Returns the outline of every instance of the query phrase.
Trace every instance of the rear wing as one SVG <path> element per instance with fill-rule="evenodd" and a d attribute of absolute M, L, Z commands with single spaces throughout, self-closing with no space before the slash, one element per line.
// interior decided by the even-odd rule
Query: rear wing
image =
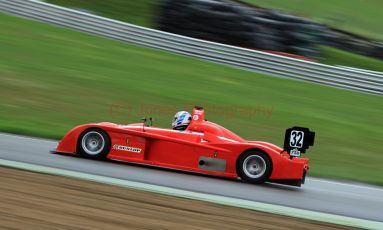
<path fill-rule="evenodd" d="M 295 126 L 286 130 L 284 144 L 284 151 L 288 152 L 289 153 L 291 157 L 298 157 L 308 149 L 309 147 L 314 145 L 315 133 L 315 132 L 310 131 L 308 128 L 300 127 Z"/>

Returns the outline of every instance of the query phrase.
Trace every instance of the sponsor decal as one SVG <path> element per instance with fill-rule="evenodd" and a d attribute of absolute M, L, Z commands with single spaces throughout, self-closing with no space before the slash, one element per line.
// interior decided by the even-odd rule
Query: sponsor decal
<path fill-rule="evenodd" d="M 199 116 L 198 115 L 194 115 L 193 118 L 193 120 L 198 120 L 199 118 Z"/>
<path fill-rule="evenodd" d="M 134 152 L 136 153 L 140 153 L 141 151 L 141 149 L 140 148 L 136 148 L 132 147 L 119 145 L 115 144 L 114 146 L 113 144 L 113 149 L 124 151 Z"/>
<path fill-rule="evenodd" d="M 298 157 L 302 154 L 301 153 L 297 148 L 290 150 L 290 156 L 293 156 Z"/>

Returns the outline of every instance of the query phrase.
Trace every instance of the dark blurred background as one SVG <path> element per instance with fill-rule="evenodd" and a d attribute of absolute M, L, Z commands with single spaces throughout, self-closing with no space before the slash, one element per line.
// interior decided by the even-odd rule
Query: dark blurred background
<path fill-rule="evenodd" d="M 48 0 L 53 3 L 120 20 L 183 35 L 247 48 L 260 50 L 303 59 L 316 60 L 329 64 L 354 65 L 358 67 L 367 67 L 371 69 L 381 69 L 375 64 L 357 64 L 360 62 L 372 60 L 359 59 L 351 54 L 355 54 L 379 59 L 383 59 L 382 32 L 378 23 L 380 15 L 379 10 L 383 6 L 382 2 L 373 0 L 362 2 L 354 0 L 348 1 L 337 0 L 330 2 L 291 0 L 286 1 L 262 0 L 233 1 L 227 0 L 156 0 L 130 1 L 112 0 L 107 2 L 98 0 L 92 1 Z M 338 56 L 349 56 L 345 60 Z"/>

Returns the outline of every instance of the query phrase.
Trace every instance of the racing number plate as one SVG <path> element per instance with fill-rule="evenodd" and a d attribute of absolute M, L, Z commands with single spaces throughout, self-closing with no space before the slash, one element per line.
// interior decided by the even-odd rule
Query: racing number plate
<path fill-rule="evenodd" d="M 301 155 L 303 153 L 305 153 L 306 149 L 307 149 L 314 144 L 315 132 L 310 131 L 308 128 L 300 127 L 295 126 L 286 130 L 285 136 L 284 149 L 287 152 L 293 157 L 297 157 Z"/>
<path fill-rule="evenodd" d="M 302 148 L 303 146 L 304 136 L 304 132 L 302 131 L 292 130 L 290 136 L 290 147 L 297 148 Z"/>
<path fill-rule="evenodd" d="M 290 156 L 292 156 L 299 157 L 301 154 L 299 150 L 296 148 L 301 148 L 303 147 L 304 135 L 304 131 L 292 130 L 290 134 L 290 142 L 289 140 L 290 147 L 294 148 L 290 150 Z"/>

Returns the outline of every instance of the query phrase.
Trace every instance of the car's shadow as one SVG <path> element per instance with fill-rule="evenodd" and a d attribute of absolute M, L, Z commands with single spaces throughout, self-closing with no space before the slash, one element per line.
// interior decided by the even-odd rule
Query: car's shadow
<path fill-rule="evenodd" d="M 229 178 L 212 175 L 205 174 L 201 173 L 188 171 L 184 171 L 176 169 L 162 167 L 142 164 L 108 159 L 98 160 L 86 158 L 81 156 L 72 154 L 62 153 L 51 152 L 52 154 L 59 155 L 67 157 L 80 158 L 86 160 L 92 161 L 103 162 L 109 164 L 127 165 L 133 167 L 139 168 L 143 168 L 149 170 L 154 170 L 152 171 L 159 170 L 169 172 L 175 172 L 179 174 L 189 175 L 208 178 L 212 178 L 236 183 L 240 183 L 246 185 L 252 185 L 245 182 L 240 179 Z M 275 189 L 280 189 L 288 191 L 293 191 L 295 192 L 302 191 L 301 187 L 280 184 L 269 182 L 265 182 L 267 183 L 254 185 L 254 186 L 258 186 L 266 188 Z"/>

